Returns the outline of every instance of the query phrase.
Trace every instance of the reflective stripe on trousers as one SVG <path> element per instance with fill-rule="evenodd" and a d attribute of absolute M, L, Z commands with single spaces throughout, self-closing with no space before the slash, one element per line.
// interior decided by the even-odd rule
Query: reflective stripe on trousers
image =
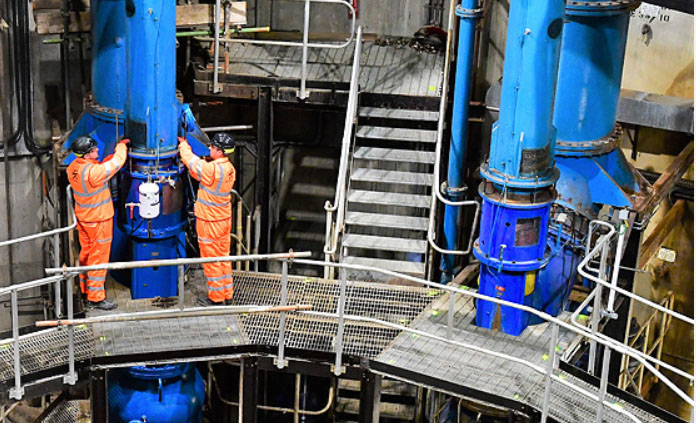
<path fill-rule="evenodd" d="M 200 253 L 201 257 L 221 257 L 229 255 L 231 242 L 230 238 L 231 224 L 231 218 L 220 221 L 206 221 L 199 218 L 196 221 L 196 227 L 199 243 Z M 206 277 L 208 288 L 208 295 L 210 299 L 215 302 L 221 302 L 225 300 L 231 300 L 233 297 L 233 289 L 232 266 L 230 262 L 204 263 L 203 268 Z"/>
<path fill-rule="evenodd" d="M 78 222 L 77 225 L 81 249 L 80 254 L 80 265 L 85 266 L 108 263 L 110 256 L 111 242 L 113 231 L 113 219 L 109 219 L 101 222 Z M 107 270 L 97 270 L 95 271 L 90 271 L 85 275 L 80 275 L 80 282 L 81 291 L 87 295 L 88 301 L 97 302 L 104 300 L 106 298 L 104 286 Z"/>

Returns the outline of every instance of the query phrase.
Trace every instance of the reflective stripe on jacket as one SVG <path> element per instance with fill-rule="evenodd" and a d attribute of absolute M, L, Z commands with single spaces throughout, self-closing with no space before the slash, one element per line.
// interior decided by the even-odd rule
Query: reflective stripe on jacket
<path fill-rule="evenodd" d="M 108 182 L 123 166 L 127 157 L 127 148 L 125 144 L 117 144 L 113 157 L 103 163 L 99 163 L 93 160 L 81 158 L 76 158 L 67 168 L 68 179 L 73 191 L 75 203 L 75 213 L 78 220 L 82 222 L 98 222 L 110 219 L 115 215 Z"/>
<path fill-rule="evenodd" d="M 182 141 L 179 145 L 179 150 L 182 162 L 186 165 L 190 173 L 196 180 L 200 181 L 194 213 L 197 218 L 209 221 L 217 221 L 231 218 L 231 193 L 236 177 L 236 172 L 234 167 L 225 156 L 210 162 L 195 155 L 186 141 Z"/>

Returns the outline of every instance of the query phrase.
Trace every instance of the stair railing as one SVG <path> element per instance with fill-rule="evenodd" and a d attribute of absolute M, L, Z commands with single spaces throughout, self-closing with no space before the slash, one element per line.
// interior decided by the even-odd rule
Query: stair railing
<path fill-rule="evenodd" d="M 323 207 L 327 213 L 324 253 L 326 263 L 334 261 L 338 247 L 338 241 L 344 228 L 348 174 L 349 157 L 354 138 L 357 117 L 359 86 L 360 59 L 362 46 L 362 30 L 360 25 L 357 30 L 354 58 L 351 74 L 349 94 L 347 106 L 337 184 L 333 205 L 328 199 Z M 334 267 L 326 266 L 324 270 L 324 278 L 333 279 Z"/>
<path fill-rule="evenodd" d="M 457 1 L 451 1 L 448 22 L 448 30 L 442 88 L 439 110 L 438 129 L 435 156 L 434 172 L 431 203 L 429 215 L 429 223 L 427 237 L 431 250 L 428 261 L 429 269 L 426 274 L 432 274 L 433 264 L 433 257 L 432 250 L 449 255 L 466 255 L 471 253 L 476 228 L 480 212 L 480 203 L 475 200 L 453 201 L 449 200 L 443 196 L 442 192 L 446 187 L 446 182 L 440 183 L 440 172 L 443 140 L 445 127 L 445 118 L 447 110 L 447 100 L 449 89 L 449 76 L 456 33 L 454 22 L 455 15 L 454 11 Z M 446 205 L 454 207 L 460 207 L 475 206 L 474 220 L 472 224 L 468 244 L 466 250 L 447 250 L 438 246 L 435 239 L 436 235 L 437 209 L 438 201 Z"/>

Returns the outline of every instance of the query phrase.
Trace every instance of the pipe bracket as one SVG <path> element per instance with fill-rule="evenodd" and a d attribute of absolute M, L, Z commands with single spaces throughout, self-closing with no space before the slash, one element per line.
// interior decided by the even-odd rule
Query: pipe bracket
<path fill-rule="evenodd" d="M 473 9 L 466 9 L 459 5 L 457 5 L 455 12 L 456 16 L 462 18 L 477 19 L 481 17 L 484 9 L 481 7 Z"/>

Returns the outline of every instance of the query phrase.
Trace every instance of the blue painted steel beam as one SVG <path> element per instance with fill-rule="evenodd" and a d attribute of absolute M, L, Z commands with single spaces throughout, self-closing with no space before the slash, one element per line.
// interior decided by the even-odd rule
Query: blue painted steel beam
<path fill-rule="evenodd" d="M 450 200 L 455 201 L 463 199 L 466 186 L 464 182 L 465 177 L 468 123 L 468 111 L 470 99 L 472 80 L 472 70 L 474 57 L 476 26 L 482 12 L 480 8 L 479 0 L 462 0 L 461 4 L 456 8 L 456 15 L 460 18 L 457 56 L 451 129 L 451 136 L 448 168 L 447 195 Z M 444 227 L 445 249 L 454 250 L 458 249 L 459 230 L 461 218 L 461 207 L 445 206 Z M 449 282 L 453 276 L 456 256 L 450 255 L 443 255 L 441 265 L 443 283 Z"/>

